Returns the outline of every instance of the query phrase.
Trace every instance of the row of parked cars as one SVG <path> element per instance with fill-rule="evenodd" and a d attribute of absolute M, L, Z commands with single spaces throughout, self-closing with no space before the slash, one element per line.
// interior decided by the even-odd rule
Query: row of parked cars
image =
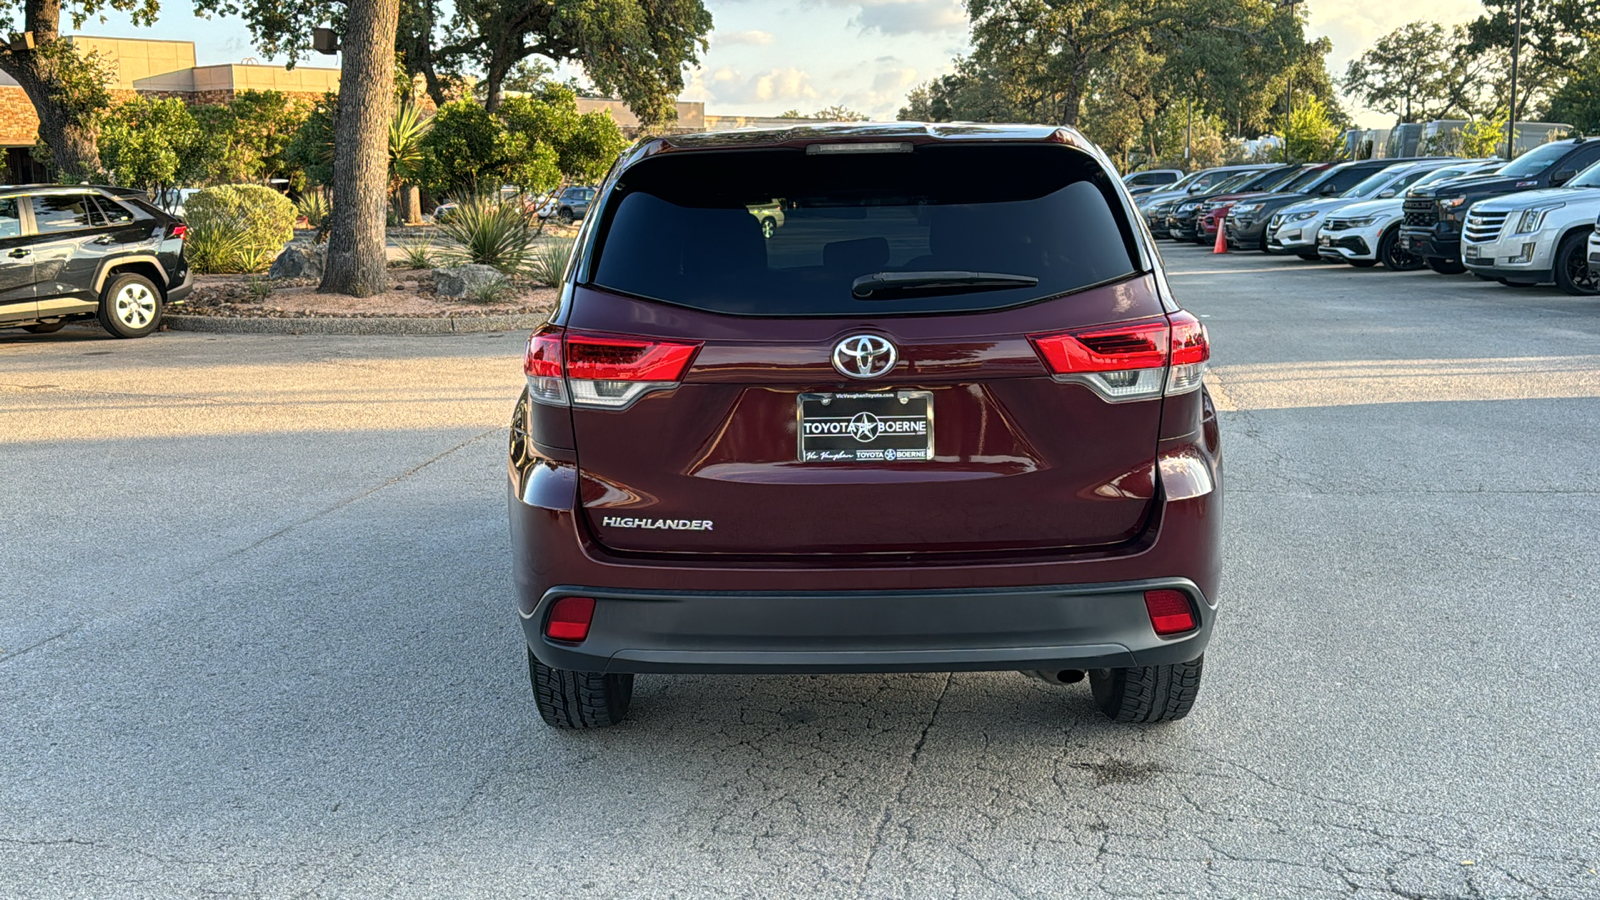
<path fill-rule="evenodd" d="M 1512 160 L 1442 158 L 1383 159 L 1336 163 L 1222 166 L 1190 174 L 1167 185 L 1139 191 L 1134 199 L 1155 237 L 1213 244 L 1220 228 L 1229 248 L 1297 255 L 1366 267 L 1380 265 L 1402 271 L 1426 268 L 1445 274 L 1467 273 L 1513 286 L 1553 284 L 1574 295 L 1600 293 L 1600 140 L 1578 138 L 1545 143 Z"/>

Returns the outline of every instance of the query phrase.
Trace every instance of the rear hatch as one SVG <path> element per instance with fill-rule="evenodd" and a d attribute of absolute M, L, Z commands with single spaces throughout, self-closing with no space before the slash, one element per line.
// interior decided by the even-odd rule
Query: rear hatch
<path fill-rule="evenodd" d="M 1152 276 L 1139 271 L 1133 235 L 1111 181 L 1088 155 L 1065 145 L 898 145 L 865 152 L 846 145 L 661 153 L 626 170 L 607 199 L 563 326 L 534 337 L 555 365 L 535 395 L 565 392 L 570 405 L 586 524 L 600 544 L 617 551 L 783 557 L 798 554 L 886 554 L 1039 550 L 1114 545 L 1138 536 L 1156 500 L 1154 464 L 1168 370 L 1169 322 Z"/>

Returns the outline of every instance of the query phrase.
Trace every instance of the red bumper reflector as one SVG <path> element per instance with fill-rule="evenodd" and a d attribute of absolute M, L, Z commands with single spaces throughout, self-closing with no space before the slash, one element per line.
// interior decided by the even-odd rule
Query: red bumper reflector
<path fill-rule="evenodd" d="M 1152 626 L 1158 635 L 1174 635 L 1195 630 L 1197 623 L 1189 598 L 1182 592 L 1177 590 L 1164 589 L 1145 591 L 1145 602 Z"/>
<path fill-rule="evenodd" d="M 589 631 L 595 607 L 595 599 L 586 597 L 563 597 L 552 604 L 545 630 L 546 636 L 554 640 L 577 642 L 585 640 Z"/>

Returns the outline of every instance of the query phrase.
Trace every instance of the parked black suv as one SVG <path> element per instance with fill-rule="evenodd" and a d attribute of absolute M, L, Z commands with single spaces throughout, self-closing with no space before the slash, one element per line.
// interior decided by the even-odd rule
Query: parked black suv
<path fill-rule="evenodd" d="M 1444 274 L 1458 274 L 1466 271 L 1461 256 L 1461 231 L 1469 210 L 1474 203 L 1493 197 L 1530 190 L 1562 186 L 1591 165 L 1600 161 L 1600 140 L 1579 138 L 1547 143 L 1528 151 L 1495 172 L 1441 182 L 1408 192 L 1403 208 L 1405 216 L 1400 235 L 1401 248 L 1424 259 L 1429 268 Z"/>
<path fill-rule="evenodd" d="M 33 333 L 51 333 L 73 319 L 95 316 L 104 329 L 119 338 L 143 337 L 158 328 L 165 307 L 182 299 L 192 288 L 191 274 L 183 252 L 186 225 L 148 202 L 143 193 L 116 187 L 33 185 L 0 188 L 0 327 L 20 326 Z"/>

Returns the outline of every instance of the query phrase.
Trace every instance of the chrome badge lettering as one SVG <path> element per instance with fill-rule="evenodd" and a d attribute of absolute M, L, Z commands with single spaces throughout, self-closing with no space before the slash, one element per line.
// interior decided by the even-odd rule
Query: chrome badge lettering
<path fill-rule="evenodd" d="M 611 516 L 604 516 L 601 523 L 603 527 L 634 529 L 687 531 L 713 531 L 713 522 L 709 520 L 646 518 Z"/>

